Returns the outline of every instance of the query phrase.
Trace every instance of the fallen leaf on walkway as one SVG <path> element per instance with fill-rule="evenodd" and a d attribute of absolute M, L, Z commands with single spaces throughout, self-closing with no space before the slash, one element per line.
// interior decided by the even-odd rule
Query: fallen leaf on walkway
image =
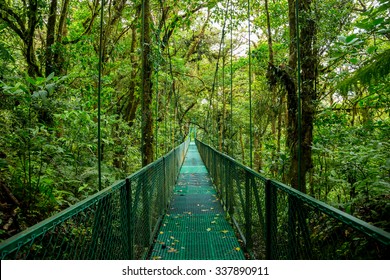
<path fill-rule="evenodd" d="M 212 230 L 211 228 L 207 228 L 207 230 L 208 232 Z"/>
<path fill-rule="evenodd" d="M 221 230 L 221 232 L 225 234 L 229 232 L 228 230 Z"/>
<path fill-rule="evenodd" d="M 177 249 L 171 248 L 166 252 L 171 253 L 176 253 L 179 251 Z"/>

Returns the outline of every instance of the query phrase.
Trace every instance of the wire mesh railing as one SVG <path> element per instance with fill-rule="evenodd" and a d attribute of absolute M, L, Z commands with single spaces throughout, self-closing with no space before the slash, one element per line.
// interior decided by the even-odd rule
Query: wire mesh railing
<path fill-rule="evenodd" d="M 248 252 L 256 259 L 390 259 L 390 233 L 384 231 L 279 182 L 264 177 L 226 155 L 201 142 L 196 141 L 199 151 L 213 181 L 225 209 L 229 214 L 247 248 Z"/>
<path fill-rule="evenodd" d="M 153 238 L 158 229 L 161 220 L 168 206 L 178 174 L 188 148 L 189 139 L 163 157 L 126 178 L 59 213 L 16 235 L 0 244 L 0 259 L 42 259 L 71 260 L 100 259 L 108 260 L 117 259 L 144 259 L 153 242 Z"/>

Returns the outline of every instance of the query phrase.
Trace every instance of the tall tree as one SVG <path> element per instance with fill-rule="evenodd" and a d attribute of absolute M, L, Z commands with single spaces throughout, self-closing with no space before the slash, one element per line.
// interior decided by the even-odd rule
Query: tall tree
<path fill-rule="evenodd" d="M 288 111 L 287 132 L 287 145 L 290 151 L 291 157 L 291 163 L 289 173 L 290 182 L 291 186 L 306 193 L 306 173 L 312 166 L 312 161 L 311 157 L 313 133 L 313 125 L 316 108 L 317 99 L 315 90 L 316 72 L 318 62 L 316 42 L 316 23 L 313 16 L 312 0 L 300 0 L 297 8 L 295 0 L 289 0 L 289 30 L 290 34 L 289 53 L 289 60 L 288 69 L 281 67 L 273 67 L 274 72 L 281 80 L 287 91 L 287 107 Z M 297 90 L 298 86 L 296 77 L 298 62 L 298 47 L 300 48 L 301 76 L 300 84 L 301 86 L 301 135 L 299 135 L 298 121 L 299 111 Z M 298 19 L 296 12 L 300 15 Z"/>
<path fill-rule="evenodd" d="M 46 67 L 45 72 L 46 76 L 50 75 L 54 70 L 54 59 L 53 61 L 54 56 L 52 48 L 55 41 L 55 31 L 57 12 L 57 0 L 52 0 L 50 6 L 50 10 L 48 20 L 47 28 L 46 45 Z"/>
<path fill-rule="evenodd" d="M 318 51 L 316 39 L 317 35 L 317 22 L 313 18 L 314 9 L 312 8 L 313 2 L 312 0 L 301 0 L 300 3 L 299 8 L 301 15 L 298 20 L 300 21 L 300 33 L 301 65 L 301 84 L 302 92 L 301 97 L 302 101 L 302 128 L 300 133 L 302 138 L 301 145 L 301 169 L 299 173 L 300 177 L 300 187 L 301 191 L 306 192 L 306 173 L 313 167 L 312 158 L 313 125 L 316 112 L 317 100 L 317 95 L 315 85 L 317 77 L 318 59 Z"/>
<path fill-rule="evenodd" d="M 37 0 L 29 0 L 19 4 L 19 0 L 15 3 L 13 2 L 10 4 L 4 1 L 0 1 L 0 22 L 2 21 L 6 23 L 11 30 L 23 41 L 23 53 L 26 59 L 29 77 L 42 76 L 41 70 L 38 64 L 36 56 L 34 43 L 35 41 L 35 33 L 39 20 L 39 10 L 42 3 Z"/>
<path fill-rule="evenodd" d="M 151 45 L 150 22 L 151 15 L 150 4 L 150 0 L 143 0 L 142 13 L 142 30 L 141 39 L 142 55 L 141 90 L 142 98 L 141 96 L 142 110 L 142 145 L 141 149 L 142 157 L 142 165 L 145 166 L 153 161 L 153 125 L 152 99 L 153 94 L 152 89 L 152 61 L 150 60 L 151 52 Z"/>

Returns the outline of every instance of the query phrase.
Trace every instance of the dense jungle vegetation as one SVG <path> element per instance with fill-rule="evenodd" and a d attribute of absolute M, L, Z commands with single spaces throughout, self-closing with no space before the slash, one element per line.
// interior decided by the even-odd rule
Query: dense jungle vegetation
<path fill-rule="evenodd" d="M 101 103 L 102 161 L 102 182 L 105 187 L 165 154 L 188 135 L 190 127 L 195 127 L 199 138 L 247 165 L 253 164 L 255 170 L 265 175 L 282 181 L 340 209 L 390 232 L 390 6 L 390 0 L 301 0 L 297 19 L 294 0 L 214 0 L 210 1 L 198 0 L 105 0 L 102 19 L 100 0 L 0 0 L 0 240 L 5 239 L 98 191 L 98 145 L 97 136 L 98 64 L 101 45 L 102 71 Z M 302 101 L 301 172 L 298 173 L 298 90 Z M 298 67 L 301 71 L 299 81 L 296 74 Z M 302 183 L 298 185 L 298 174 Z"/>

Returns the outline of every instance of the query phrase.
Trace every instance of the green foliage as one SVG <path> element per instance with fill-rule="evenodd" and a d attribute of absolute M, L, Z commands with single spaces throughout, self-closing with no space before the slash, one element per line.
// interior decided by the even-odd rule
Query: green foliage
<path fill-rule="evenodd" d="M 8 205 L 0 223 L 0 228 L 12 217 L 14 209 L 21 208 L 12 229 L 0 234 L 0 238 L 16 232 L 96 192 L 97 185 L 97 71 L 99 36 L 99 3 L 95 1 L 70 1 L 62 33 L 56 35 L 53 51 L 58 57 L 58 72 L 47 77 L 31 77 L 27 75 L 28 62 L 23 49 L 24 43 L 7 22 L 0 18 L 0 184 L 8 188 L 20 205 L 5 193 L 0 195 L 0 202 Z M 385 200 L 389 190 L 389 71 L 389 0 L 362 2 L 365 7 L 353 0 L 312 1 L 311 19 L 316 22 L 315 54 L 320 62 L 316 84 L 318 99 L 313 142 L 313 168 L 310 174 L 308 193 L 381 226 L 387 211 Z M 229 10 L 224 43 L 218 58 L 222 27 L 228 6 L 226 1 L 152 1 L 152 52 L 149 58 L 153 65 L 153 111 L 157 156 L 164 154 L 187 135 L 190 126 L 197 126 L 197 136 L 248 165 L 249 156 L 249 122 L 247 32 L 247 1 L 233 1 L 232 15 Z M 140 167 L 141 104 L 140 53 L 141 25 L 137 3 L 125 5 L 121 11 L 117 1 L 107 1 L 104 19 L 103 73 L 102 102 L 103 181 L 104 186 L 135 171 Z M 269 55 L 264 1 L 251 1 L 252 15 L 252 92 L 255 170 L 286 182 L 291 162 L 290 149 L 286 146 L 287 122 L 286 94 L 283 87 L 270 88 L 266 78 Z M 289 52 L 288 1 L 269 1 L 275 67 L 288 71 Z M 34 35 L 34 56 L 39 69 L 45 68 L 48 1 L 39 1 L 38 20 Z M 23 1 L 6 1 L 8 5 L 27 23 L 29 18 L 28 8 Z M 202 29 L 209 11 L 211 16 L 202 35 Z M 189 47 L 194 44 L 194 52 L 188 57 Z M 230 59 L 230 43 L 233 43 L 233 57 Z M 128 120 L 132 108 L 134 117 Z M 218 60 L 220 70 L 215 71 Z"/>
<path fill-rule="evenodd" d="M 388 167 L 389 149 L 389 144 L 387 140 L 389 136 L 389 123 L 380 121 L 374 122 L 352 127 L 348 127 L 348 119 L 346 114 L 338 114 L 328 110 L 323 113 L 317 122 L 317 131 L 314 143 L 314 159 L 317 164 L 314 171 L 314 182 L 312 182 L 315 189 L 313 194 L 319 198 L 326 198 L 339 203 L 340 206 L 353 214 L 352 206 L 356 204 L 356 200 L 362 198 L 367 202 L 379 195 L 390 192 L 390 182 L 388 178 L 389 166 Z"/>
<path fill-rule="evenodd" d="M 350 90 L 354 90 L 354 88 L 361 86 L 368 86 L 375 83 L 383 81 L 389 75 L 390 71 L 390 49 L 388 49 L 379 54 L 375 55 L 366 62 L 364 66 L 359 69 L 350 77 L 342 81 L 338 86 L 340 88 L 341 92 L 346 93 Z"/>
<path fill-rule="evenodd" d="M 388 37 L 390 33 L 390 18 L 387 12 L 390 7 L 390 1 L 386 0 L 380 0 L 378 5 L 374 5 L 365 11 L 359 19 L 355 23 L 355 28 L 350 36 L 339 36 L 339 44 L 336 44 L 337 51 L 334 53 L 332 59 L 347 58 L 352 66 L 359 66 L 353 73 L 346 73 L 347 78 L 341 81 L 338 86 L 341 92 L 345 94 L 349 91 L 355 91 L 362 86 L 366 87 L 375 83 L 381 83 L 385 81 L 389 74 L 390 65 L 389 61 L 390 55 Z"/>

